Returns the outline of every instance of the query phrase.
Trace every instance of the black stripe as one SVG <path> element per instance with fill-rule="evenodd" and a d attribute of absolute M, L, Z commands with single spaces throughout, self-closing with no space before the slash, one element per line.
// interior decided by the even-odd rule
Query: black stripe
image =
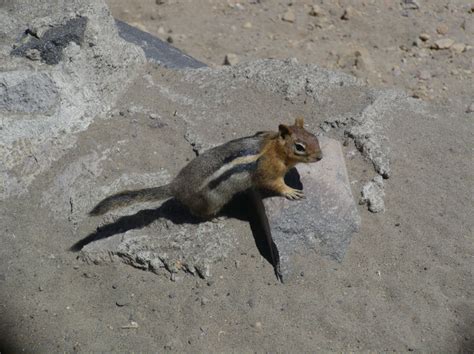
<path fill-rule="evenodd" d="M 226 164 L 237 158 L 245 156 L 256 155 L 260 152 L 261 148 L 262 140 L 261 136 L 269 132 L 259 132 L 254 135 L 246 137 L 236 139 L 228 142 L 226 145 L 227 146 L 234 150 L 230 155 L 225 157 L 222 164 Z M 235 145 L 236 149 L 231 148 Z"/>
<path fill-rule="evenodd" d="M 234 174 L 247 171 L 248 172 L 250 172 L 256 170 L 257 166 L 258 160 L 255 161 L 250 163 L 237 165 L 224 173 L 215 179 L 210 181 L 208 185 L 211 190 L 216 188 L 217 187 L 223 182 L 229 178 Z"/>

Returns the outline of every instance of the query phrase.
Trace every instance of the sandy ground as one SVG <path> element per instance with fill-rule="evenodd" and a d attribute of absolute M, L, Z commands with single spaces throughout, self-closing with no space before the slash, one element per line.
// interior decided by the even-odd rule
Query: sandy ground
<path fill-rule="evenodd" d="M 125 0 L 107 0 L 114 16 L 170 42 L 192 56 L 211 66 L 223 64 L 228 53 L 236 63 L 261 58 L 285 59 L 293 56 L 303 63 L 317 64 L 325 68 L 345 71 L 366 80 L 373 86 L 402 87 L 415 96 L 445 104 L 461 105 L 465 110 L 472 102 L 473 61 L 472 56 L 474 29 L 472 18 L 472 4 L 466 0 L 443 1 L 377 1 L 371 0 L 305 1 L 238 0 L 214 1 L 143 0 L 132 3 Z M 440 40 L 452 39 L 451 49 L 441 50 L 430 49 Z"/>
<path fill-rule="evenodd" d="M 362 228 L 354 238 L 342 264 L 314 254 L 294 259 L 305 270 L 291 283 L 282 285 L 275 278 L 270 264 L 259 254 L 249 228 L 241 219 L 230 223 L 243 231 L 238 249 L 216 269 L 210 281 L 187 275 L 175 281 L 119 263 L 99 265 L 85 264 L 65 249 L 97 227 L 98 220 L 58 223 L 50 218 L 55 211 L 30 206 L 40 204 L 56 175 L 70 162 L 120 140 L 132 142 L 117 164 L 108 162 L 99 184 L 123 171 L 152 173 L 165 164 L 172 175 L 195 154 L 183 140 L 178 144 L 170 137 L 183 134 L 181 124 L 154 129 L 147 114 L 125 114 L 119 119 L 97 119 L 78 139 L 77 145 L 30 187 L 31 193 L 2 205 L 2 248 L 6 251 L 0 260 L 0 330 L 3 348 L 28 352 L 119 351 L 236 352 L 395 351 L 474 352 L 474 299 L 472 187 L 472 113 L 467 113 L 472 102 L 472 47 L 472 7 L 462 1 L 411 2 L 409 6 L 390 1 L 333 2 L 319 1 L 313 17 L 309 2 L 281 3 L 270 1 L 224 2 L 158 1 L 109 1 L 113 15 L 165 39 L 209 65 L 222 65 L 226 54 L 235 53 L 240 62 L 267 57 L 297 57 L 298 61 L 346 71 L 367 80 L 372 86 L 399 86 L 427 103 L 437 115 L 414 114 L 408 119 L 390 122 L 386 132 L 391 143 L 393 176 L 386 182 L 386 213 L 372 214 L 361 205 Z M 166 82 L 183 80 L 181 75 L 151 66 L 144 70 L 118 103 L 115 112 L 126 112 L 126 105 L 143 104 L 171 115 L 176 107 L 161 100 L 153 101 L 153 92 L 138 91 L 146 76 Z M 277 95 L 253 107 L 258 114 L 292 116 L 296 108 Z M 351 180 L 366 180 L 373 172 L 369 163 L 358 157 L 346 160 Z M 173 161 L 142 147 L 151 146 L 155 138 L 162 141 Z M 453 49 L 431 50 L 436 40 L 448 37 L 461 44 Z M 233 100 L 241 103 L 258 91 L 251 87 Z M 423 32 L 430 38 L 417 41 Z M 172 86 L 179 92 L 182 82 Z M 348 15 L 341 18 L 349 5 Z"/>

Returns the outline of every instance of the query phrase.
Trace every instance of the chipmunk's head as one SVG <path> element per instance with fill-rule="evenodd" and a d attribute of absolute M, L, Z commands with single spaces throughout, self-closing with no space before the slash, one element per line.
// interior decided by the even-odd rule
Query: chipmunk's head
<path fill-rule="evenodd" d="M 296 118 L 294 125 L 288 126 L 283 124 L 279 125 L 279 131 L 281 139 L 284 141 L 284 145 L 286 150 L 286 154 L 289 160 L 296 162 L 305 162 L 305 163 L 318 161 L 322 159 L 322 153 L 319 142 L 316 136 L 304 129 L 304 118 Z"/>

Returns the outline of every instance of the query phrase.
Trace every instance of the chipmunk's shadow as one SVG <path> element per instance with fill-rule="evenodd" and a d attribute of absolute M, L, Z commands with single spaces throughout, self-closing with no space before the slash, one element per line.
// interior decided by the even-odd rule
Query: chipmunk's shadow
<path fill-rule="evenodd" d="M 209 220 L 196 217 L 191 214 L 188 209 L 173 198 L 166 201 L 158 208 L 142 210 L 134 214 L 121 217 L 117 220 L 109 224 L 99 227 L 92 233 L 75 243 L 70 249 L 72 251 L 79 251 L 85 246 L 90 243 L 116 235 L 134 229 L 140 229 L 149 225 L 160 218 L 165 218 L 176 224 L 198 224 Z M 273 253 L 277 252 L 269 234 L 268 220 L 258 212 L 255 200 L 250 197 L 250 192 L 244 192 L 236 195 L 221 211 L 217 216 L 223 216 L 249 222 L 256 245 L 260 253 L 270 264 L 275 265 L 275 261 Z M 302 185 L 297 170 L 293 167 L 285 177 L 285 181 L 290 187 L 302 189 Z M 264 198 L 272 196 L 275 194 L 266 192 L 261 192 Z"/>
<path fill-rule="evenodd" d="M 173 198 L 164 202 L 160 207 L 152 209 L 144 209 L 132 215 L 123 216 L 113 222 L 97 228 L 97 230 L 75 243 L 70 249 L 72 251 L 79 251 L 85 246 L 90 243 L 103 239 L 134 229 L 140 229 L 149 225 L 160 218 L 165 218 L 176 224 L 197 224 L 203 222 L 204 220 L 194 216 L 183 206 L 179 202 Z"/>

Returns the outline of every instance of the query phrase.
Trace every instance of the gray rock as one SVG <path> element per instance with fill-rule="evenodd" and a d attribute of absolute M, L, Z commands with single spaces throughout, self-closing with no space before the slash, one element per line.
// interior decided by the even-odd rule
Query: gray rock
<path fill-rule="evenodd" d="M 56 24 L 42 34 L 38 34 L 36 30 L 29 28 L 25 31 L 25 35 L 29 36 L 27 43 L 23 44 L 12 50 L 11 54 L 13 55 L 29 57 L 31 54 L 31 50 L 35 50 L 39 52 L 42 60 L 49 65 L 58 64 L 62 59 L 63 55 L 63 51 L 68 45 L 72 41 L 79 45 L 81 45 L 83 41 L 85 28 L 87 23 L 87 18 L 79 16 L 68 20 L 63 24 Z"/>
<path fill-rule="evenodd" d="M 361 194 L 362 194 L 361 200 L 360 200 L 362 204 L 367 203 L 369 211 L 376 213 L 385 211 L 384 198 L 385 195 L 384 190 L 384 185 L 383 180 L 381 176 L 375 176 L 374 179 L 363 186 Z"/>
<path fill-rule="evenodd" d="M 54 109 L 59 103 L 58 87 L 51 76 L 48 72 L 40 72 L 10 71 L 0 73 L 0 111 L 15 113 L 35 113 L 52 114 Z"/>
<path fill-rule="evenodd" d="M 124 39 L 139 46 L 143 49 L 148 60 L 169 68 L 194 68 L 205 67 L 205 64 L 193 58 L 176 48 L 169 45 L 161 40 L 122 21 L 116 20 L 119 35 Z M 159 32 L 165 33 L 164 29 L 160 27 Z"/>
<path fill-rule="evenodd" d="M 160 212 L 156 212 L 156 221 L 148 225 L 147 231 L 132 230 L 90 243 L 82 249 L 81 256 L 84 261 L 97 264 L 120 260 L 137 268 L 151 271 L 157 274 L 175 274 L 179 272 L 185 272 L 205 278 L 211 277 L 210 271 L 212 264 L 226 257 L 234 247 L 237 236 L 234 229 L 222 222 L 183 223 L 177 224 L 160 219 Z M 176 213 L 182 213 L 182 209 Z"/>
<path fill-rule="evenodd" d="M 296 252 L 303 254 L 308 251 L 320 253 L 341 262 L 349 244 L 353 233 L 358 231 L 360 224 L 360 217 L 351 190 L 340 143 L 332 139 L 322 137 L 320 141 L 323 153 L 323 160 L 313 164 L 301 164 L 296 167 L 306 198 L 298 201 L 290 201 L 279 196 L 265 199 L 264 204 L 266 208 L 273 239 L 278 250 L 280 258 L 280 271 L 283 282 L 288 280 L 301 272 L 292 268 L 291 255 Z M 298 187 L 298 176 L 295 175 L 288 179 L 288 184 Z"/>
<path fill-rule="evenodd" d="M 2 133 L 0 137 L 0 154 L 1 158 L 0 179 L 0 200 L 26 193 L 32 182 L 70 149 L 75 146 L 76 134 L 87 129 L 97 115 L 105 114 L 129 81 L 135 77 L 139 67 L 145 63 L 145 57 L 141 49 L 124 41 L 118 36 L 114 21 L 103 1 L 82 0 L 61 2 L 63 5 L 51 6 L 50 2 L 26 0 L 18 2 L 7 2 L 0 7 L 0 17 L 2 24 L 0 44 L 0 111 L 2 115 Z M 42 61 L 32 61 L 38 54 Z"/>

